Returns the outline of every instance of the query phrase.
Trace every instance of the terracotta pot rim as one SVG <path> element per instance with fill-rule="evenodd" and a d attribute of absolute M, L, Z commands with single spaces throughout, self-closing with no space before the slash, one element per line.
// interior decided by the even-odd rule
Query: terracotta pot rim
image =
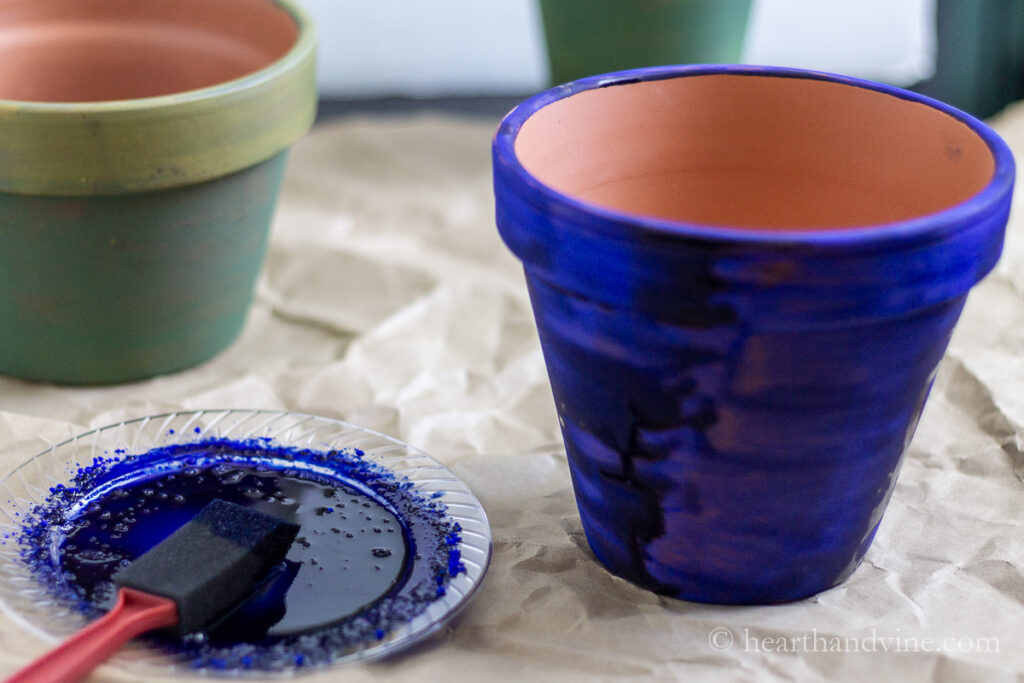
<path fill-rule="evenodd" d="M 638 233 L 647 233 L 653 238 L 680 238 L 714 242 L 760 243 L 848 247 L 888 244 L 932 238 L 962 229 L 979 218 L 999 209 L 1001 201 L 1012 191 L 1015 173 L 1014 159 L 1006 143 L 988 126 L 974 117 L 940 101 L 893 86 L 837 74 L 784 67 L 711 64 L 641 68 L 588 77 L 549 89 L 526 100 L 506 115 L 499 126 L 493 142 L 494 170 L 507 190 L 532 205 L 562 214 L 567 210 L 581 213 L 589 217 L 577 227 L 626 240 L 635 239 Z M 708 75 L 753 76 L 818 80 L 874 91 L 927 106 L 962 122 L 985 143 L 993 157 L 994 173 L 988 183 L 977 193 L 963 201 L 941 210 L 905 220 L 852 227 L 825 227 L 809 231 L 715 225 L 659 218 L 602 207 L 559 191 L 541 181 L 523 166 L 515 151 L 516 139 L 522 127 L 533 114 L 552 103 L 586 91 L 640 82 Z"/>
<path fill-rule="evenodd" d="M 294 44 L 284 55 L 257 71 L 211 86 L 151 97 L 87 102 L 43 102 L 0 99 L 0 127 L 6 132 L 0 139 L 0 154 L 7 160 L 0 178 L 0 192 L 31 195 L 60 196 L 112 195 L 178 187 L 227 175 L 271 158 L 298 140 L 311 127 L 316 111 L 315 63 L 317 38 L 312 18 L 293 0 L 265 0 L 286 10 L 299 30 Z"/>
<path fill-rule="evenodd" d="M 294 0 L 265 0 L 284 8 L 296 23 L 299 31 L 295 44 L 281 57 L 270 64 L 252 73 L 211 86 L 151 97 L 83 102 L 41 102 L 0 98 L 0 114 L 14 109 L 24 114 L 30 112 L 51 113 L 65 113 L 75 115 L 109 112 L 118 112 L 165 107 L 219 97 L 227 93 L 256 86 L 291 68 L 316 48 L 316 38 L 311 18 Z"/>

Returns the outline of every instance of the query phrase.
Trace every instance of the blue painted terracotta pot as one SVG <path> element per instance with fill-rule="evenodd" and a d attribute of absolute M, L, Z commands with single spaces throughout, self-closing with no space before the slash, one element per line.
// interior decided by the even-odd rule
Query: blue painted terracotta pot
<path fill-rule="evenodd" d="M 522 260 L 563 433 L 583 528 L 595 555 L 616 574 L 659 593 L 707 603 L 771 603 L 798 599 L 834 586 L 855 570 L 876 532 L 935 373 L 970 288 L 994 266 L 1001 251 L 1014 177 L 1013 156 L 994 132 L 973 118 L 938 102 L 888 86 L 832 75 L 774 68 L 700 66 L 645 69 L 583 79 L 537 95 L 509 113 L 493 143 L 497 225 L 509 248 Z"/>

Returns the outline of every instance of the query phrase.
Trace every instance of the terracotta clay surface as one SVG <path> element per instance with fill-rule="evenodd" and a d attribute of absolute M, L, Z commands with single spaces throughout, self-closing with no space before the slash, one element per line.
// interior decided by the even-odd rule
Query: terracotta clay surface
<path fill-rule="evenodd" d="M 903 220 L 940 211 L 977 194 L 993 176 L 994 160 L 984 141 L 966 125 L 943 112 L 886 93 L 815 79 L 726 74 L 715 74 L 623 84 L 581 92 L 545 106 L 524 122 L 514 148 L 525 169 L 554 189 L 584 201 L 625 212 L 701 224 L 770 229 L 805 229 L 864 226 Z"/>
<path fill-rule="evenodd" d="M 252 73 L 276 61 L 295 44 L 299 29 L 287 10 L 267 0 L 105 0 L 0 0 L 0 99 L 45 102 L 87 102 L 151 97 L 206 87 Z"/>

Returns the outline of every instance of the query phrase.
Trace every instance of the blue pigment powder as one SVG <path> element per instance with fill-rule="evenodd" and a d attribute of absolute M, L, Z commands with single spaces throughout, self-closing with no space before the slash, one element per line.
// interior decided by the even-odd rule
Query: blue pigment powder
<path fill-rule="evenodd" d="M 249 599 L 204 632 L 181 639 L 158 633 L 145 636 L 150 643 L 200 669 L 278 671 L 322 665 L 384 639 L 391 630 L 408 622 L 444 594 L 450 579 L 464 571 L 458 548 L 461 528 L 446 515 L 444 504 L 386 468 L 364 460 L 357 449 L 322 451 L 280 446 L 268 439 L 233 440 L 212 438 L 193 443 L 170 445 L 132 456 L 121 449 L 80 468 L 70 484 L 52 487 L 48 498 L 25 518 L 20 539 L 22 560 L 58 600 L 93 618 L 112 606 L 115 592 L 111 576 L 192 518 L 213 498 L 228 500 L 300 524 L 300 533 L 285 559 Z"/>

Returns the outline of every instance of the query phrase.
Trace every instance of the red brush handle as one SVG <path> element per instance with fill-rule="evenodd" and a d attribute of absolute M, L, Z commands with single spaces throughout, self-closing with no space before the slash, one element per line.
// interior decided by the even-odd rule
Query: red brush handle
<path fill-rule="evenodd" d="M 154 629 L 174 625 L 178 620 L 176 604 L 171 600 L 128 588 L 121 588 L 114 608 L 61 644 L 6 680 L 5 683 L 73 683 L 82 679 L 118 649 L 121 645 L 135 636 Z"/>

